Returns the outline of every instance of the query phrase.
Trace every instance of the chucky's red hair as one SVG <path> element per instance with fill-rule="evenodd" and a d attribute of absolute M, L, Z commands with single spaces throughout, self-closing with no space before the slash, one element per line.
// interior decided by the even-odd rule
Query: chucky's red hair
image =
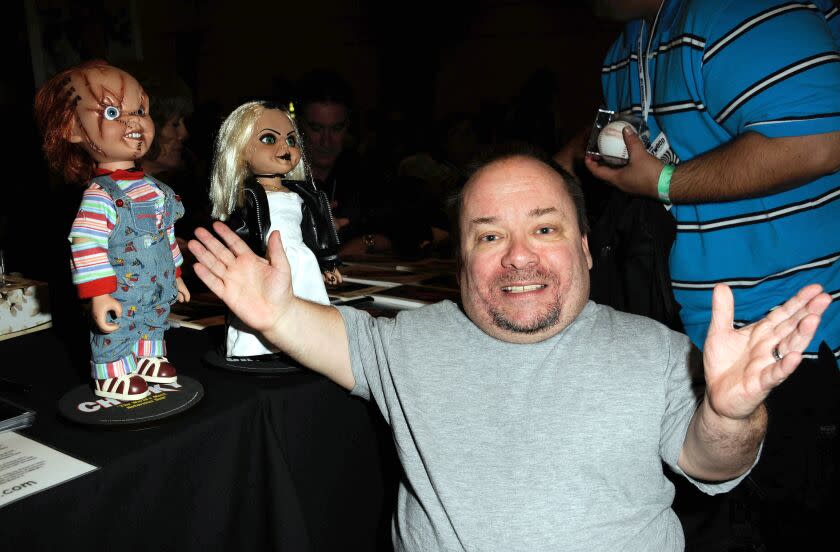
<path fill-rule="evenodd" d="M 44 83 L 36 94 L 34 102 L 34 113 L 36 122 L 43 137 L 43 150 L 50 167 L 57 172 L 62 172 L 66 182 L 79 182 L 88 180 L 95 175 L 96 163 L 82 147 L 77 144 L 71 143 L 68 139 L 72 130 L 78 92 L 73 90 L 70 80 L 72 74 L 89 69 L 111 67 L 108 63 L 102 60 L 92 60 L 62 71 Z"/>

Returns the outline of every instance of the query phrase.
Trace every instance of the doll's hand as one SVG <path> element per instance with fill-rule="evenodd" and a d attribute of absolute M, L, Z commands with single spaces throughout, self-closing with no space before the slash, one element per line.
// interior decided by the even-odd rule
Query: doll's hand
<path fill-rule="evenodd" d="M 337 286 L 341 284 L 343 280 L 343 278 L 340 272 L 336 267 L 332 269 L 324 272 L 323 275 L 324 282 L 329 286 Z"/>
<path fill-rule="evenodd" d="M 190 293 L 183 280 L 180 276 L 176 280 L 176 287 L 178 292 L 177 301 L 180 303 L 187 302 L 191 299 Z"/>
<path fill-rule="evenodd" d="M 114 312 L 114 318 L 120 318 L 122 315 L 122 304 L 117 300 L 108 294 L 92 297 L 91 304 L 91 312 L 96 326 L 104 333 L 111 333 L 119 328 L 118 323 L 108 323 L 108 312 Z"/>

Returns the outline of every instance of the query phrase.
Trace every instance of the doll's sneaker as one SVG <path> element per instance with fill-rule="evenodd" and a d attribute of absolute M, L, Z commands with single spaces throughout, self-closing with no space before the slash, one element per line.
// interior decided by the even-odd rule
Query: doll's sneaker
<path fill-rule="evenodd" d="M 143 378 L 133 374 L 127 374 L 110 378 L 102 379 L 94 379 L 94 394 L 100 397 L 114 399 L 122 401 L 132 401 L 142 399 L 150 395 L 147 383 Z"/>
<path fill-rule="evenodd" d="M 137 361 L 137 369 L 135 373 L 142 377 L 146 382 L 159 383 L 175 383 L 177 380 L 177 374 L 175 368 L 168 361 L 165 357 L 140 357 Z"/>

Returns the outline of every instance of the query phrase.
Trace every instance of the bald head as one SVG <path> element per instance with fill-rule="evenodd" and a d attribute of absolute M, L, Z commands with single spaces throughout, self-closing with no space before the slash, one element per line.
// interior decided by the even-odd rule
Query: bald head
<path fill-rule="evenodd" d="M 461 243 L 460 239 L 462 231 L 461 224 L 461 215 L 464 205 L 464 198 L 469 188 L 479 174 L 485 169 L 498 162 L 514 158 L 530 159 L 547 168 L 546 178 L 558 185 L 563 187 L 573 202 L 579 230 L 582 235 L 587 235 L 589 231 L 588 221 L 584 196 L 580 183 L 572 174 L 556 164 L 550 164 L 546 158 L 536 151 L 524 145 L 515 145 L 492 151 L 475 163 L 471 165 L 468 180 L 460 191 L 449 199 L 449 204 L 453 242 L 455 246 L 456 262 L 460 262 Z"/>
<path fill-rule="evenodd" d="M 554 335 L 569 325 L 584 308 L 589 294 L 588 272 L 591 264 L 587 241 L 573 200 L 562 175 L 543 162 L 530 156 L 512 155 L 490 162 L 475 172 L 464 187 L 459 222 L 461 232 L 459 278 L 463 306 L 468 317 L 487 334 L 504 341 L 516 343 L 538 342 Z"/>

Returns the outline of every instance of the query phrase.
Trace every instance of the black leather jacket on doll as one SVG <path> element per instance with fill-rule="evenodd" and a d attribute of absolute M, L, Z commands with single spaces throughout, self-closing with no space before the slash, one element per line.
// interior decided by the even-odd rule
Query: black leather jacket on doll
<path fill-rule="evenodd" d="M 299 195 L 303 200 L 301 226 L 303 241 L 313 252 L 322 271 L 332 270 L 341 264 L 338 254 L 339 242 L 328 200 L 324 192 L 316 189 L 310 182 L 283 180 L 282 184 L 291 191 Z M 248 178 L 243 186 L 244 200 L 242 207 L 238 208 L 228 217 L 226 224 L 238 234 L 255 253 L 265 257 L 266 251 L 265 243 L 270 226 L 268 201 L 266 191 L 254 178 Z"/>

